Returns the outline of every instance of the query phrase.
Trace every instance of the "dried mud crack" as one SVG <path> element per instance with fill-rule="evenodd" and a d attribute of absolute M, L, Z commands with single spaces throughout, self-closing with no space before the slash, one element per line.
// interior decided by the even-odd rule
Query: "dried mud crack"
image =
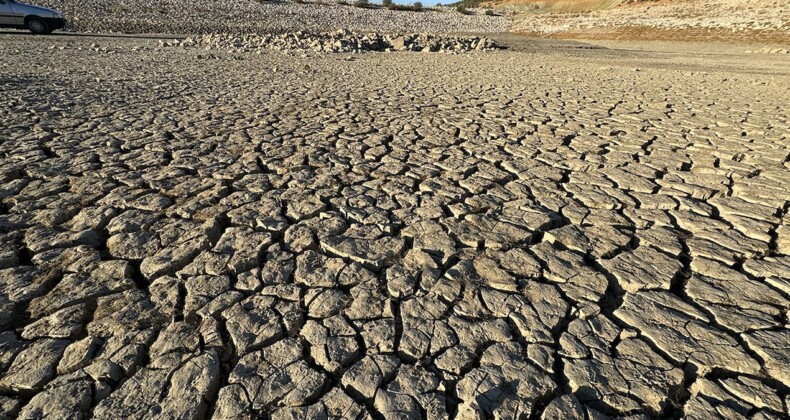
<path fill-rule="evenodd" d="M 790 399 L 790 218 L 787 62 L 775 56 L 630 52 L 601 49 L 564 49 L 537 41 L 525 48 L 453 55 L 408 53 L 291 55 L 279 52 L 169 47 L 155 40 L 58 36 L 48 38 L 4 34 L 0 47 L 2 81 L 0 112 L 0 418 L 461 418 L 787 418 Z"/>

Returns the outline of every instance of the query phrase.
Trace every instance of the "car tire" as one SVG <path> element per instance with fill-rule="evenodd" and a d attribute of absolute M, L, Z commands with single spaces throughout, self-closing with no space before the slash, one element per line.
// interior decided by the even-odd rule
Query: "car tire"
<path fill-rule="evenodd" d="M 46 22 L 38 18 L 33 17 L 28 19 L 26 25 L 28 29 L 31 33 L 36 34 L 49 34 L 51 31 L 48 26 Z"/>

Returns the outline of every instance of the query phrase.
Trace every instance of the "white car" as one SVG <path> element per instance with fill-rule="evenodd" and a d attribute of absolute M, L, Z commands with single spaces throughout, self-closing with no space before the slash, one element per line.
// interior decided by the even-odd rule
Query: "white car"
<path fill-rule="evenodd" d="M 27 29 L 36 34 L 49 34 L 54 30 L 63 28 L 66 22 L 61 12 L 54 10 L 42 7 L 21 3 L 14 0 L 0 0 L 0 27 L 23 29 Z"/>

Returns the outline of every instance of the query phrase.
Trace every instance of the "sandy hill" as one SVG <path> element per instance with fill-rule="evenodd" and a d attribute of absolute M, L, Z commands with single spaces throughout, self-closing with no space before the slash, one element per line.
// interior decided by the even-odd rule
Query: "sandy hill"
<path fill-rule="evenodd" d="M 790 42 L 790 4 L 785 0 L 492 0 L 486 5 L 509 10 L 514 14 L 513 31 L 544 36 L 563 37 L 645 39 L 709 39 L 785 43 Z"/>
<path fill-rule="evenodd" d="M 482 2 L 481 5 L 487 7 L 522 6 L 528 10 L 548 12 L 587 12 L 597 10 L 607 9 L 619 6 L 629 0 L 491 0 Z"/>

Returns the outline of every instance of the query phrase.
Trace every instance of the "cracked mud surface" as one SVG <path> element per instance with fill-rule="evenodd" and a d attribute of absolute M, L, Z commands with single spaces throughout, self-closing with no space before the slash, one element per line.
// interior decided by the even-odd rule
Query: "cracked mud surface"
<path fill-rule="evenodd" d="M 790 259 L 787 61 L 730 55 L 670 54 L 540 48 L 458 56 L 407 54 L 295 57 L 275 53 L 202 55 L 192 50 L 158 48 L 152 40 L 4 35 L 0 51 L 0 81 L 0 270 L 0 417 L 41 418 L 602 418 L 611 417 L 772 418 L 788 416 Z"/>

